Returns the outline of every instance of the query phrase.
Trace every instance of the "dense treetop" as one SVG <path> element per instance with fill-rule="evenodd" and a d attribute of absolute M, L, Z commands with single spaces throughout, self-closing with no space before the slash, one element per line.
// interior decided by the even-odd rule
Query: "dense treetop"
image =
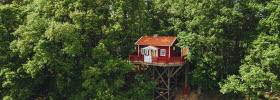
<path fill-rule="evenodd" d="M 152 90 L 155 85 L 147 76 L 140 74 L 132 75 L 131 71 L 135 66 L 127 60 L 129 52 L 135 51 L 134 43 L 143 35 L 147 35 L 158 34 L 164 36 L 177 36 L 180 41 L 178 45 L 190 49 L 187 59 L 190 61 L 191 68 L 190 75 L 190 83 L 192 87 L 204 90 L 219 89 L 222 94 L 230 93 L 237 94 L 241 98 L 253 99 L 264 98 L 272 99 L 280 95 L 280 40 L 279 36 L 280 32 L 280 0 L 0 0 L 0 11 L 0 98 L 5 99 L 33 99 L 42 97 L 48 99 L 95 99 L 99 100 L 118 99 L 135 99 L 140 100 L 147 99 L 151 99 Z M 272 96 L 266 97 L 262 95 L 269 92 Z"/>

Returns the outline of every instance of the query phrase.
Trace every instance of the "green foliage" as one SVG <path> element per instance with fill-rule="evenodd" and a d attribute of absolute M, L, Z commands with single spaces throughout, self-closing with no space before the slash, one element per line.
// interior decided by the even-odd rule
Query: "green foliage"
<path fill-rule="evenodd" d="M 5 100 L 13 100 L 13 98 L 9 96 L 6 96 L 2 99 Z"/>
<path fill-rule="evenodd" d="M 146 99 L 144 100 L 152 99 L 151 97 L 153 96 L 147 96 L 153 93 L 153 90 L 156 85 L 156 83 L 152 81 L 150 81 L 149 77 L 146 75 L 137 74 L 136 76 L 135 74 L 135 81 L 137 81 L 132 84 L 132 87 L 134 87 L 127 92 L 122 95 L 127 98 L 120 97 L 116 99 L 123 99 L 121 100 L 125 99 L 127 100 L 132 99 L 137 100 L 141 100 Z"/>
<path fill-rule="evenodd" d="M 0 99 L 5 94 L 4 89 L 5 91 L 6 87 L 10 87 L 16 83 L 12 82 L 18 79 L 15 78 L 18 77 L 16 71 L 15 71 L 18 67 L 22 61 L 22 60 L 17 57 L 9 48 L 9 44 L 16 38 L 11 34 L 18 28 L 18 25 L 22 23 L 22 19 L 20 19 L 20 11 L 21 11 L 19 6 L 12 4 L 10 5 L 0 5 L 0 84 L 1 82 L 0 91 Z M 11 96 L 6 96 L 8 97 L 2 98 L 5 99 L 11 99 Z M 22 94 L 17 94 L 20 95 Z"/>
<path fill-rule="evenodd" d="M 264 95 L 264 92 L 274 92 L 279 94 L 280 85 L 279 82 L 280 54 L 280 47 L 279 49 L 280 41 L 279 36 L 280 22 L 279 18 L 280 10 L 278 5 L 280 1 L 272 1 L 264 5 L 260 6 L 259 12 L 262 18 L 259 22 L 257 29 L 260 33 L 254 41 L 251 46 L 248 50 L 248 55 L 244 59 L 243 63 L 240 67 L 240 75 L 236 76 L 236 75 L 229 76 L 225 83 L 220 83 L 222 93 L 236 92 L 244 94 L 249 96 L 248 98 L 258 99 L 260 96 Z"/>
<path fill-rule="evenodd" d="M 220 85 L 222 94 L 232 92 L 247 95 L 251 98 L 255 99 L 267 92 L 273 92 L 278 93 L 280 88 L 280 73 L 279 66 L 280 62 L 279 37 L 280 22 L 279 20 L 280 12 L 278 0 L 151 0 L 134 0 L 130 1 L 124 0 L 26 0 L 8 0 L 4 2 L 1 0 L 0 11 L 0 98 L 5 99 L 35 99 L 41 97 L 48 99 L 95 99 L 99 100 L 122 99 L 150 99 L 151 91 L 155 85 L 146 75 L 136 75 L 133 83 L 127 83 L 125 77 L 131 70 L 134 66 L 126 60 L 129 52 L 133 51 L 134 44 L 141 36 L 156 34 L 168 36 L 177 36 L 180 41 L 178 45 L 190 49 L 188 56 L 191 66 L 190 78 L 191 85 L 203 89 L 215 89 Z M 130 88 L 126 87 L 128 84 L 132 85 Z M 11 1 L 15 1 L 13 5 Z"/>
<path fill-rule="evenodd" d="M 21 20 L 19 15 L 20 11 L 18 7 L 19 6 L 13 5 L 7 5 L 3 6 L 0 6 L 0 48 L 0 66 L 5 66 L 11 59 L 12 61 L 13 56 L 14 56 L 10 51 L 9 47 L 9 43 L 14 40 L 14 36 L 11 33 L 15 31 L 20 23 L 21 23 Z"/>
<path fill-rule="evenodd" d="M 190 81 L 191 83 L 191 85 L 196 86 L 200 86 L 198 87 L 206 90 L 209 89 L 213 89 L 214 86 L 216 86 L 218 81 L 217 81 L 215 77 L 217 76 L 217 72 L 211 71 L 211 69 L 207 69 L 209 70 L 205 69 L 204 70 L 202 69 L 198 69 L 200 68 L 196 69 L 189 73 L 192 74 L 192 77 Z"/>
<path fill-rule="evenodd" d="M 115 59 L 117 60 L 106 60 L 104 64 L 101 63 L 103 62 L 99 62 L 99 63 L 94 65 L 94 67 L 89 67 L 89 69 L 84 70 L 82 74 L 85 80 L 82 85 L 88 91 L 84 91 L 81 95 L 81 97 L 83 97 L 86 99 L 95 98 L 93 99 L 102 100 L 114 99 L 115 94 L 119 94 L 119 88 L 123 87 L 123 86 L 125 83 L 125 79 L 123 76 L 128 73 L 131 69 L 131 66 L 133 66 L 126 61 L 119 60 Z"/>
<path fill-rule="evenodd" d="M 120 98 L 134 98 L 131 96 L 126 96 L 121 92 L 128 91 L 125 87 L 126 82 L 125 75 L 129 73 L 134 66 L 126 60 L 127 55 L 133 47 L 133 43 L 140 37 L 139 32 L 151 33 L 151 28 L 147 25 L 150 23 L 147 16 L 141 12 L 148 14 L 146 6 L 144 1 L 137 1 L 91 0 L 80 0 L 76 1 L 70 0 L 65 0 L 61 1 L 53 0 L 48 1 L 44 0 L 26 0 L 21 3 L 1 6 L 0 15 L 0 29 L 1 33 L 0 38 L 1 51 L 0 60 L 1 72 L 0 70 L 1 93 L 0 98 L 7 99 L 35 99 L 41 97 L 48 99 L 91 99 L 104 100 Z M 153 88 L 149 85 L 144 85 L 145 79 L 138 79 L 142 82 L 141 87 L 149 90 Z M 140 93 L 138 94 L 146 97 L 152 92 Z M 137 15 L 139 20 L 135 20 Z M 133 90 L 135 92 L 138 88 Z"/>
<path fill-rule="evenodd" d="M 264 31 L 268 32 L 271 31 L 278 33 L 279 21 L 271 22 L 273 20 L 279 20 L 277 10 L 275 11 L 278 1 L 272 0 L 254 2 L 250 0 L 238 0 L 240 1 L 232 0 L 189 0 L 185 1 L 179 0 L 169 0 L 165 1 L 159 0 L 154 0 L 155 7 L 158 12 L 167 15 L 167 24 L 165 28 L 166 30 L 170 30 L 178 34 L 180 41 L 178 45 L 190 49 L 190 52 L 187 57 L 194 68 L 190 73 L 191 83 L 194 86 L 204 89 L 212 89 L 218 87 L 217 83 L 225 78 L 226 75 L 238 74 L 238 70 L 242 59 L 244 59 L 246 49 L 248 49 L 251 43 Z M 270 23 L 266 25 L 260 26 L 263 23 Z M 277 38 L 279 36 L 272 36 L 273 38 Z M 274 11 L 271 16 L 269 14 Z M 271 53 L 269 54 L 275 54 L 275 52 Z M 274 61 L 278 60 L 273 59 Z M 273 27 L 266 27 L 271 26 Z"/>
<path fill-rule="evenodd" d="M 280 55 L 279 40 L 278 36 L 266 36 L 260 35 L 259 37 L 254 43 L 253 49 L 249 51 L 249 56 L 248 54 L 245 58 L 244 63 L 240 68 L 239 73 L 240 71 L 240 76 L 233 75 L 228 78 L 225 82 L 224 84 L 220 83 L 222 93 L 226 93 L 230 92 L 241 93 L 245 95 L 249 95 L 249 98 L 257 99 L 259 95 L 263 95 L 264 92 L 271 92 L 273 91 L 278 92 L 280 86 L 279 81 L 279 70 L 280 66 L 279 61 L 280 60 L 279 55 Z"/>
<path fill-rule="evenodd" d="M 167 0 L 169 1 L 156 0 L 157 6 L 160 10 L 169 15 L 168 21 L 171 25 L 168 26 L 169 29 L 174 31 L 177 34 L 180 41 L 178 45 L 190 49 L 190 52 L 188 56 L 189 61 L 196 67 L 191 74 L 191 81 L 193 85 L 204 89 L 211 89 L 216 88 L 218 83 L 220 79 L 223 79 L 225 75 L 229 74 L 233 74 L 237 73 L 238 66 L 240 65 L 240 61 L 242 58 L 242 52 L 245 50 L 243 45 L 244 41 L 248 41 L 246 35 L 254 33 L 252 31 L 248 31 L 247 27 L 243 24 L 249 22 L 254 23 L 244 15 L 242 10 L 246 9 L 241 6 L 239 2 L 237 4 L 235 0 L 189 0 L 185 1 L 179 0 Z"/>

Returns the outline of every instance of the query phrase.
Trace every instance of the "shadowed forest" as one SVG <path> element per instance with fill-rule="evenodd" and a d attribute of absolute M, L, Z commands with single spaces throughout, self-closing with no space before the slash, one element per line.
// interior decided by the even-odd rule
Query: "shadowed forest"
<path fill-rule="evenodd" d="M 131 71 L 136 67 L 128 60 L 129 52 L 136 52 L 135 42 L 142 36 L 151 36 L 154 34 L 161 36 L 176 36 L 179 40 L 178 46 L 189 48 L 189 52 L 186 58 L 189 62 L 190 66 L 189 78 L 190 86 L 194 89 L 201 89 L 202 92 L 211 91 L 215 91 L 225 95 L 233 96 L 236 99 L 267 99 L 275 100 L 280 99 L 280 20 L 280 0 L 0 0 L 0 99 L 7 100 L 32 100 L 40 98 L 48 100 L 87 100 L 91 99 L 98 100 L 148 100 L 152 99 L 153 90 L 156 85 L 147 75 Z"/>

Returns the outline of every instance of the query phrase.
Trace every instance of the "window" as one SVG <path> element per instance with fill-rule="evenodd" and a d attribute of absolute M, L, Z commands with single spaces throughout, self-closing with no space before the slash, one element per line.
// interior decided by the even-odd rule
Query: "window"
<path fill-rule="evenodd" d="M 141 50 L 142 55 L 148 56 L 149 54 L 149 50 L 145 49 L 142 48 L 142 52 Z"/>
<path fill-rule="evenodd" d="M 156 57 L 157 57 L 157 50 L 151 50 L 151 56 Z"/>
<path fill-rule="evenodd" d="M 147 55 L 147 50 L 142 48 L 142 55 Z"/>
<path fill-rule="evenodd" d="M 173 49 L 175 52 L 175 48 L 176 48 L 174 45 Z"/>
<path fill-rule="evenodd" d="M 160 56 L 166 56 L 166 49 L 160 49 Z"/>

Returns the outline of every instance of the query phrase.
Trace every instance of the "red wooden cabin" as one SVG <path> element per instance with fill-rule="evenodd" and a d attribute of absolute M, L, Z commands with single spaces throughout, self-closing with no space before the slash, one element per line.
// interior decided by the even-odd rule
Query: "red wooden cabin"
<path fill-rule="evenodd" d="M 176 46 L 176 45 L 178 42 L 177 38 L 175 37 L 159 36 L 156 34 L 153 36 L 143 36 L 134 44 L 137 45 L 137 50 L 136 52 L 130 53 L 129 58 L 130 61 L 135 64 L 146 64 L 150 65 L 169 66 L 179 66 L 185 63 L 184 55 L 187 53 L 186 49 Z"/>

